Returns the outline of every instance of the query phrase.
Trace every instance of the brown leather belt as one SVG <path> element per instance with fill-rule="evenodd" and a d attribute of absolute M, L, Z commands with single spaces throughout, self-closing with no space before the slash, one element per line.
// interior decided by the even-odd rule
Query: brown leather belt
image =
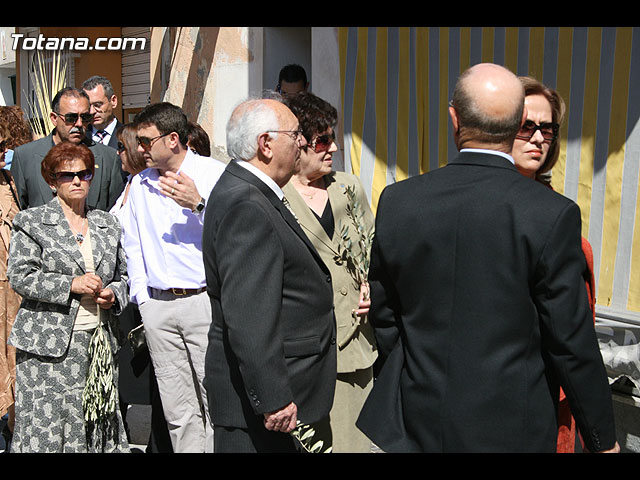
<path fill-rule="evenodd" d="M 196 288 L 198 289 L 190 288 L 171 288 L 166 290 L 156 289 L 154 288 L 153 290 L 161 292 L 167 292 L 172 294 L 176 296 L 184 296 L 202 293 L 202 292 L 206 291 L 206 287 Z"/>

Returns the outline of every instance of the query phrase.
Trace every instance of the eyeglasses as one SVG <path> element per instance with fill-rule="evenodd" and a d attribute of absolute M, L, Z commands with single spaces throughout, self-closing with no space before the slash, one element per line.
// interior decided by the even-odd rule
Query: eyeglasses
<path fill-rule="evenodd" d="M 85 169 L 80 171 L 74 172 L 69 171 L 55 172 L 55 177 L 59 182 L 64 183 L 72 182 L 76 176 L 82 181 L 90 181 L 93 176 L 93 172 L 89 169 Z"/>
<path fill-rule="evenodd" d="M 70 124 L 75 124 L 80 116 L 82 123 L 88 123 L 92 122 L 94 118 L 94 114 L 86 112 L 81 114 L 77 113 L 70 113 L 62 114 L 58 112 L 52 112 L 58 116 L 63 118 L 65 123 Z"/>
<path fill-rule="evenodd" d="M 165 136 L 169 135 L 171 132 L 170 133 L 159 135 L 153 138 L 143 137 L 136 136 L 136 140 L 137 144 L 143 148 L 145 150 L 150 150 L 154 142 L 158 139 Z"/>
<path fill-rule="evenodd" d="M 120 153 L 125 150 L 125 147 L 123 143 L 122 142 L 118 142 L 117 145 L 117 149 L 116 147 L 117 153 Z"/>
<path fill-rule="evenodd" d="M 538 130 L 541 133 L 545 142 L 550 143 L 557 138 L 559 130 L 559 124 L 551 122 L 546 122 L 539 125 L 528 119 L 521 128 L 515 138 L 528 141 Z"/>
<path fill-rule="evenodd" d="M 284 133 L 291 137 L 294 141 L 298 141 L 300 136 L 302 136 L 302 131 L 300 130 L 277 130 L 275 131 L 267 131 L 267 133 Z"/>
<path fill-rule="evenodd" d="M 324 134 L 319 136 L 315 138 L 311 145 L 315 153 L 319 153 L 328 151 L 331 147 L 335 141 L 335 131 L 330 134 Z"/>

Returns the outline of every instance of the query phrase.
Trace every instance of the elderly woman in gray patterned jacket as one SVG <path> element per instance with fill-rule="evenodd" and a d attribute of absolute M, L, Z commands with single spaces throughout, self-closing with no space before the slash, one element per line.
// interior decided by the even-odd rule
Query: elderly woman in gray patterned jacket
<path fill-rule="evenodd" d="M 42 161 L 41 173 L 56 195 L 48 204 L 22 211 L 14 219 L 8 270 L 9 283 L 23 298 L 8 342 L 16 348 L 16 420 L 11 452 L 105 452 L 129 450 L 117 402 L 117 315 L 128 302 L 126 262 L 120 243 L 121 229 L 117 219 L 108 213 L 98 210 L 87 211 L 86 198 L 91 180 L 96 173 L 93 155 L 87 147 L 65 142 L 53 147 Z"/>

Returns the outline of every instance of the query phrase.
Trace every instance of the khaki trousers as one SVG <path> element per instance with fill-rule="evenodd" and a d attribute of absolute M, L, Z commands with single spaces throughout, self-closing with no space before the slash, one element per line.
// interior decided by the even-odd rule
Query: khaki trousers
<path fill-rule="evenodd" d="M 163 406 L 164 414 L 175 453 L 213 453 L 213 429 L 210 418 L 206 392 L 203 385 L 204 371 L 204 362 L 208 341 L 208 331 L 212 320 L 210 302 L 206 292 L 181 296 L 154 290 L 151 299 L 139 306 L 145 330 L 145 334 L 156 376 Z"/>

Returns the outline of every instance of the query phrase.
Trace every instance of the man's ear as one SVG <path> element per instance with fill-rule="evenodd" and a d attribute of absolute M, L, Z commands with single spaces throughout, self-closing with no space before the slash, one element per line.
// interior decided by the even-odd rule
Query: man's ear
<path fill-rule="evenodd" d="M 457 113 L 454 108 L 451 106 L 448 108 L 453 128 L 453 131 L 456 132 L 458 131 L 458 124 Z"/>
<path fill-rule="evenodd" d="M 264 132 L 258 136 L 258 154 L 261 159 L 268 162 L 273 156 L 273 152 L 271 147 L 272 137 L 266 132 Z"/>
<path fill-rule="evenodd" d="M 180 141 L 179 136 L 177 132 L 171 132 L 168 136 L 169 144 L 170 145 L 168 145 L 171 150 L 175 149 L 180 143 Z"/>

